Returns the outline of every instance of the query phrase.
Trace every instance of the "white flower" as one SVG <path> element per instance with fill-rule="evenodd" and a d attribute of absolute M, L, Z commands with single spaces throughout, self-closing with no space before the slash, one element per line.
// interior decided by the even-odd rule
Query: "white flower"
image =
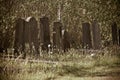
<path fill-rule="evenodd" d="M 93 57 L 95 54 L 93 53 L 89 56 Z"/>
<path fill-rule="evenodd" d="M 52 45 L 48 44 L 48 48 L 49 47 Z"/>

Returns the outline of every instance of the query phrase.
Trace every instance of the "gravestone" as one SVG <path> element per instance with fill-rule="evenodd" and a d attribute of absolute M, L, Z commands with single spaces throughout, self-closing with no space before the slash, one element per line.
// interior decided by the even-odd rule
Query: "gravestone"
<path fill-rule="evenodd" d="M 118 44 L 118 39 L 117 28 L 117 24 L 114 22 L 111 27 L 112 27 L 112 37 L 113 45 L 116 44 Z"/>
<path fill-rule="evenodd" d="M 64 30 L 62 30 L 62 34 L 63 38 L 62 37 L 63 42 L 62 40 L 63 44 L 63 48 L 64 52 L 68 51 L 69 48 L 70 50 L 70 42 L 69 35 L 68 31 Z"/>
<path fill-rule="evenodd" d="M 84 48 L 88 48 L 88 49 L 92 48 L 91 38 L 90 25 L 89 23 L 82 23 L 82 35 L 83 33 L 82 37 L 83 45 L 82 43 L 83 47 Z"/>
<path fill-rule="evenodd" d="M 20 18 L 16 20 L 15 31 L 15 36 L 14 47 L 15 51 L 13 52 L 18 53 L 19 53 L 20 50 L 22 50 L 23 52 L 24 48 L 24 35 L 23 37 L 24 33 L 25 21 L 22 19 Z"/>
<path fill-rule="evenodd" d="M 28 17 L 26 20 L 25 33 L 25 38 L 24 36 L 25 40 L 25 43 L 28 43 L 30 45 L 30 49 L 33 50 L 33 46 L 35 48 L 35 52 L 38 53 L 39 53 L 38 48 L 39 50 L 38 36 L 38 25 L 36 19 L 33 17 Z"/>
<path fill-rule="evenodd" d="M 53 46 L 55 49 L 60 50 L 62 47 L 62 23 L 58 22 L 54 22 L 53 33 Z"/>
<path fill-rule="evenodd" d="M 15 40 L 14 44 L 15 52 L 19 53 L 19 51 L 25 51 L 26 47 L 25 48 L 26 44 L 29 45 L 30 49 L 31 52 L 33 49 L 33 45 L 35 49 L 34 51 L 36 51 L 33 53 L 37 52 L 35 53 L 39 53 L 38 48 L 39 50 L 38 36 L 38 27 L 36 19 L 33 17 L 28 17 L 26 20 L 26 21 L 20 18 L 17 20 L 16 19 L 15 33 Z"/>
<path fill-rule="evenodd" d="M 30 40 L 31 38 L 30 33 L 30 29 L 29 25 L 30 27 L 28 17 L 25 23 L 24 34 L 25 45 L 27 43 L 28 45 L 31 41 Z"/>
<path fill-rule="evenodd" d="M 119 30 L 119 47 L 120 45 L 120 28 Z"/>
<path fill-rule="evenodd" d="M 45 17 L 40 18 L 40 41 L 41 39 L 40 43 L 42 47 L 42 50 L 47 50 L 48 52 L 48 46 L 50 43 L 50 34 L 49 21 L 48 17 L 43 16 Z"/>
<path fill-rule="evenodd" d="M 98 24 L 97 21 L 94 21 L 92 24 L 92 29 L 93 41 L 93 48 L 96 49 L 100 49 L 101 47 L 101 40 L 100 29 Z"/>

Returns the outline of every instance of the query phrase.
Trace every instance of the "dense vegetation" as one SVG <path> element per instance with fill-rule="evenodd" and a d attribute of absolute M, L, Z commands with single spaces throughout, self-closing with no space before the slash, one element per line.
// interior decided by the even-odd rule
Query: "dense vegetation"
<path fill-rule="evenodd" d="M 57 21 L 61 21 L 64 27 L 64 29 L 67 29 L 71 35 L 70 40 L 72 48 L 66 52 L 65 53 L 61 52 L 52 54 L 52 52 L 40 52 L 39 57 L 36 58 L 35 54 L 31 53 L 33 55 L 27 55 L 26 59 L 21 59 L 22 55 L 24 54 L 20 54 L 17 58 L 14 55 L 13 58 L 10 58 L 9 55 L 13 54 L 13 49 L 8 52 L 9 54 L 1 54 L 0 52 L 0 80 L 54 80 L 96 80 L 100 79 L 107 80 L 119 80 L 120 72 L 120 47 L 116 46 L 117 45 L 113 46 L 105 47 L 101 50 L 90 50 L 84 49 L 86 50 L 74 49 L 80 47 L 82 42 L 82 24 L 83 22 L 87 22 L 92 23 L 94 19 L 95 21 L 96 19 L 99 24 L 101 32 L 102 44 L 103 46 L 106 42 L 111 43 L 112 38 L 111 35 L 111 25 L 114 21 L 115 22 L 117 23 L 119 30 L 120 28 L 120 0 L 0 0 L 0 49 L 3 48 L 9 48 L 13 47 L 15 34 L 14 36 L 15 28 L 15 20 L 19 18 L 21 18 L 25 19 L 30 16 L 31 16 L 35 17 L 38 22 L 39 18 L 43 16 L 47 16 L 49 18 L 50 24 L 51 35 L 52 35 L 53 27 L 53 22 Z M 26 53 L 26 54 L 30 53 L 29 49 Z M 8 57 L 4 57 L 7 56 L 8 55 Z M 108 76 L 107 78 L 105 77 Z M 108 77 L 111 76 L 113 77 Z"/>
<path fill-rule="evenodd" d="M 45 16 L 49 17 L 51 30 L 52 31 L 53 22 L 58 20 L 58 10 L 60 11 L 61 15 L 60 19 L 64 26 L 64 28 L 68 29 L 70 33 L 71 37 L 70 41 L 72 42 L 72 46 L 75 47 L 80 46 L 81 44 L 81 23 L 84 22 L 90 22 L 90 24 L 93 20 L 97 20 L 100 26 L 102 39 L 104 44 L 106 40 L 110 42 L 111 40 L 111 27 L 110 27 L 113 22 L 115 22 L 120 26 L 120 5 L 120 1 L 118 0 L 0 0 L 0 22 L 0 47 L 5 47 L 3 48 L 11 47 L 13 46 L 14 36 L 14 23 L 17 18 L 26 18 L 30 16 L 34 16 L 37 20 L 44 15 L 47 15 Z"/>

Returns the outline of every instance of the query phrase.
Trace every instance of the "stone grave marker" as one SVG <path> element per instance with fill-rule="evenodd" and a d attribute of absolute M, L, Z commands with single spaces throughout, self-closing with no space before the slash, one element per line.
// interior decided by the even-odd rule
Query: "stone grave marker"
<path fill-rule="evenodd" d="M 118 39 L 117 28 L 117 24 L 114 22 L 111 27 L 112 27 L 112 37 L 113 45 L 116 44 L 118 44 Z"/>
<path fill-rule="evenodd" d="M 83 48 L 88 48 L 88 49 L 92 48 L 91 38 L 90 25 L 89 23 L 82 23 L 82 35 L 83 33 L 82 38 L 83 44 Z"/>
<path fill-rule="evenodd" d="M 119 47 L 120 45 L 120 28 L 119 30 Z"/>
<path fill-rule="evenodd" d="M 53 33 L 53 47 L 57 49 L 58 50 L 60 50 L 62 47 L 62 23 L 58 22 L 54 22 Z"/>
<path fill-rule="evenodd" d="M 93 21 L 92 25 L 92 29 L 93 41 L 93 48 L 96 49 L 100 49 L 101 47 L 101 40 L 100 29 L 98 24 L 97 21 Z"/>
<path fill-rule="evenodd" d="M 64 30 L 62 30 L 62 34 L 63 38 L 62 37 L 63 42 L 62 40 L 63 44 L 63 48 L 64 52 L 68 51 L 69 48 L 70 50 L 70 39 L 68 31 Z"/>
<path fill-rule="evenodd" d="M 40 41 L 41 39 L 40 43 L 42 47 L 42 50 L 47 50 L 48 52 L 48 46 L 50 43 L 50 34 L 49 21 L 48 17 L 43 16 L 45 17 L 40 18 Z"/>
<path fill-rule="evenodd" d="M 20 18 L 16 20 L 15 31 L 15 36 L 14 47 L 15 51 L 13 52 L 18 53 L 20 52 L 18 51 L 24 50 L 24 46 L 23 48 L 24 44 L 24 35 L 23 37 L 24 33 L 25 21 L 26 20 L 24 20 Z"/>
<path fill-rule="evenodd" d="M 34 51 L 34 52 L 39 53 L 38 48 L 39 50 L 38 36 L 38 25 L 36 19 L 33 17 L 29 17 L 26 19 L 27 23 L 26 21 L 25 32 L 25 41 L 26 39 L 25 43 L 28 43 L 30 46 L 31 50 L 35 50 Z M 35 49 L 33 49 L 33 48 L 34 48 Z"/>

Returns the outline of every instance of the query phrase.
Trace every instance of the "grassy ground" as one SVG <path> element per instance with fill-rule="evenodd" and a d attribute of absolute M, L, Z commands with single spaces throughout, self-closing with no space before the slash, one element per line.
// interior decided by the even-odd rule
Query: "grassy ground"
<path fill-rule="evenodd" d="M 107 48 L 104 50 L 95 52 L 89 51 L 87 53 L 87 50 L 84 52 L 77 50 L 72 49 L 65 53 L 61 53 L 47 54 L 48 53 L 41 54 L 38 61 L 41 61 L 39 62 L 29 62 L 27 59 L 23 61 L 17 60 L 16 61 L 10 60 L 6 60 L 0 59 L 0 80 L 119 80 L 120 78 L 120 50 L 112 47 L 113 48 Z"/>

